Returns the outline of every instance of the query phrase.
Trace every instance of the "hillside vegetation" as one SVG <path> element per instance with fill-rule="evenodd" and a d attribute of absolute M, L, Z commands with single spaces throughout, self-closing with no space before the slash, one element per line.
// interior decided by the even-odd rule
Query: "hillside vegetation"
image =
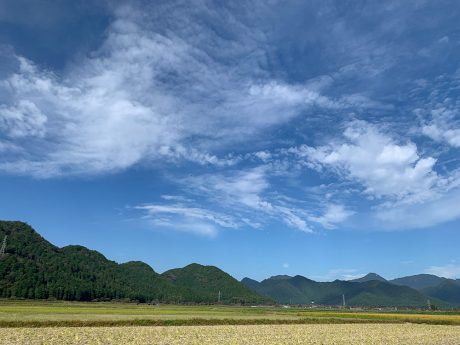
<path fill-rule="evenodd" d="M 419 275 L 408 276 L 391 280 L 390 283 L 400 285 L 408 286 L 417 290 L 429 297 L 441 300 L 451 305 L 460 306 L 460 280 L 450 279 L 429 274 L 417 274 Z"/>
<path fill-rule="evenodd" d="M 294 277 L 288 277 L 281 279 L 277 277 L 264 280 L 260 283 L 246 278 L 241 282 L 260 294 L 270 297 L 280 303 L 332 305 L 342 305 L 344 296 L 346 306 L 389 307 L 423 307 L 427 305 L 427 297 L 420 292 L 409 287 L 395 285 L 379 280 L 365 280 L 361 282 L 342 281 L 338 280 L 331 282 L 317 282 L 298 275 Z M 433 303 L 437 303 L 438 307 L 446 304 L 433 298 Z"/>
<path fill-rule="evenodd" d="M 250 289 L 236 280 L 228 274 L 216 267 L 212 266 L 205 266 L 194 263 L 183 268 L 170 270 L 162 274 L 162 276 L 176 286 L 187 292 L 186 299 L 201 302 L 215 302 L 217 300 L 224 303 L 272 303 L 272 299 L 257 295 Z"/>
<path fill-rule="evenodd" d="M 254 304 L 271 304 L 275 303 L 294 304 L 342 305 L 344 296 L 348 306 L 383 307 L 426 307 L 429 299 L 431 304 L 441 307 L 460 305 L 460 282 L 456 280 L 427 275 L 411 276 L 389 281 L 374 273 L 352 281 L 317 282 L 299 275 L 293 277 L 284 275 L 274 276 L 261 282 L 246 278 L 240 282 L 225 272 L 214 266 L 205 266 L 194 263 L 184 267 L 170 270 L 160 274 L 156 272 L 146 263 L 135 261 L 119 264 L 106 258 L 99 252 L 77 245 L 72 245 L 61 248 L 55 246 L 39 235 L 32 227 L 22 222 L 0 221 L 0 240 L 7 236 L 6 252 L 0 259 L 0 298 L 51 299 L 74 301 L 94 301 L 123 300 L 185 304 L 195 303 Z"/>
<path fill-rule="evenodd" d="M 269 298 L 262 297 L 250 290 L 226 273 L 216 268 L 203 266 L 196 264 L 188 266 L 183 269 L 176 269 L 161 275 L 157 273 L 148 265 L 142 262 L 129 262 L 121 264 L 108 260 L 99 252 L 75 245 L 58 248 L 47 241 L 28 225 L 22 222 L 0 221 L 0 239 L 7 235 L 6 254 L 0 259 L 0 298 L 11 298 L 74 300 L 81 301 L 122 299 L 136 300 L 141 302 L 154 301 L 176 303 L 217 303 L 218 292 L 222 291 L 222 302 L 261 303 L 271 302 Z"/>

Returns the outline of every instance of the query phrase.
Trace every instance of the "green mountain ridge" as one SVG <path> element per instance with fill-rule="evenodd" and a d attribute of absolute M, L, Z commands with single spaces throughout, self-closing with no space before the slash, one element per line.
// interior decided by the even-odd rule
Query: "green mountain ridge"
<path fill-rule="evenodd" d="M 214 266 L 204 266 L 194 263 L 182 268 L 169 270 L 163 273 L 161 276 L 170 281 L 176 286 L 181 288 L 187 292 L 188 300 L 193 300 L 199 302 L 215 302 L 217 300 L 224 303 L 274 303 L 270 298 L 259 296 L 252 290 L 248 288 L 225 272 Z"/>
<path fill-rule="evenodd" d="M 460 280 L 447 279 L 431 275 L 420 275 L 405 277 L 388 281 L 373 272 L 353 281 L 317 282 L 299 275 L 295 276 L 277 275 L 259 282 L 253 279 L 245 278 L 240 282 L 215 266 L 205 266 L 194 263 L 181 268 L 173 269 L 160 274 L 144 262 L 134 261 L 119 264 L 106 258 L 103 254 L 79 245 L 70 245 L 60 248 L 47 241 L 25 222 L 0 221 L 0 240 L 7 235 L 6 252 L 0 259 L 0 298 L 50 299 L 88 301 L 97 300 L 130 300 L 143 302 L 182 303 L 221 303 L 264 304 L 282 303 L 307 304 L 342 305 L 344 295 L 348 306 L 394 306 L 421 307 L 427 305 L 427 299 L 437 306 L 460 305 Z M 404 284 L 415 285 L 415 289 Z"/>
<path fill-rule="evenodd" d="M 451 279 L 430 274 L 417 274 L 419 275 L 407 276 L 389 281 L 394 284 L 408 286 L 417 290 L 429 297 L 441 300 L 452 305 L 460 306 L 460 279 Z"/>
<path fill-rule="evenodd" d="M 428 296 L 442 300 L 454 305 L 460 305 L 460 283 L 455 281 L 447 280 L 434 287 L 429 287 L 419 290 L 423 293 Z"/>
<path fill-rule="evenodd" d="M 368 274 L 360 278 L 349 280 L 351 282 L 365 282 L 375 280 L 385 282 L 387 282 L 387 280 L 379 275 L 375 273 L 368 273 Z"/>
<path fill-rule="evenodd" d="M 243 279 L 242 282 L 260 294 L 270 297 L 279 303 L 290 304 L 299 304 L 342 305 L 344 296 L 348 306 L 385 307 L 425 307 L 427 304 L 427 297 L 420 292 L 409 287 L 396 285 L 374 279 L 361 282 L 344 281 L 336 280 L 332 282 L 317 282 L 298 275 L 289 279 L 275 279 L 269 278 L 257 284 L 248 278 Z M 431 302 L 440 306 L 446 305 L 446 303 L 434 298 Z"/>
<path fill-rule="evenodd" d="M 257 281 L 253 279 L 245 277 L 245 278 L 242 279 L 241 282 L 243 284 L 250 289 L 254 290 L 260 283 Z"/>
<path fill-rule="evenodd" d="M 222 302 L 234 301 L 256 303 L 270 303 L 269 299 L 258 295 L 221 270 L 195 264 L 179 269 L 168 271 L 161 275 L 156 272 L 147 264 L 139 261 L 132 261 L 120 264 L 109 260 L 102 254 L 79 245 L 71 245 L 60 248 L 48 242 L 26 223 L 9 221 L 0 221 L 0 238 L 7 236 L 6 254 L 0 259 L 0 298 L 13 298 L 75 300 L 82 301 L 124 299 L 141 301 L 154 301 L 170 303 L 212 303 L 217 301 L 218 290 L 226 291 Z M 171 279 L 172 272 L 179 279 Z M 206 289 L 202 284 L 203 280 L 207 282 Z"/>
<path fill-rule="evenodd" d="M 422 289 L 436 286 L 445 281 L 449 279 L 430 274 L 417 274 L 419 275 L 406 276 L 388 281 L 393 284 L 400 285 L 408 286 L 415 289 Z"/>

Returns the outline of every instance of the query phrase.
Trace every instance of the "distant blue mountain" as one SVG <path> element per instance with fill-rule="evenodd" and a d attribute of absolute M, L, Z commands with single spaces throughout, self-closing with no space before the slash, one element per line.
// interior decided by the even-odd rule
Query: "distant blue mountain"
<path fill-rule="evenodd" d="M 375 273 L 369 273 L 361 278 L 350 280 L 352 282 L 365 282 L 374 280 L 383 282 L 387 282 L 387 280 Z"/>

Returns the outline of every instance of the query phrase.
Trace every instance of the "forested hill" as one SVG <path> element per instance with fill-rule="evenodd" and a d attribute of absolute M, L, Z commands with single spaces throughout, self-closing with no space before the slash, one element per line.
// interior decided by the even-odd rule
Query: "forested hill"
<path fill-rule="evenodd" d="M 294 277 L 286 277 L 282 279 L 274 277 L 258 282 L 248 278 L 244 278 L 241 282 L 254 291 L 271 298 L 280 303 L 311 304 L 311 303 L 323 305 L 341 305 L 345 297 L 347 306 L 388 307 L 426 307 L 428 297 L 420 292 L 409 287 L 405 286 L 394 285 L 377 279 L 373 280 L 365 280 L 361 282 L 342 281 L 338 280 L 331 282 L 317 282 L 298 275 Z M 448 304 L 444 301 L 440 301 L 439 299 L 431 298 L 431 302 L 438 307 L 442 307 Z"/>
<path fill-rule="evenodd" d="M 239 303 L 243 301 L 263 302 L 268 303 L 273 302 L 268 298 L 255 296 L 253 291 L 223 271 L 216 267 L 212 266 L 203 266 L 194 263 L 183 268 L 170 270 L 161 275 L 169 280 L 176 286 L 189 291 L 189 299 L 205 302 L 215 301 L 217 297 L 221 302 L 228 303 Z"/>
<path fill-rule="evenodd" d="M 190 274 L 189 269 L 184 269 L 185 275 L 181 274 L 181 269 L 174 270 L 176 276 L 185 278 L 174 279 L 170 274 L 162 275 L 157 273 L 148 265 L 142 262 L 130 262 L 121 264 L 108 260 L 100 253 L 81 246 L 69 246 L 58 248 L 47 241 L 28 225 L 22 222 L 0 221 L 0 241 L 7 235 L 7 244 L 5 253 L 0 260 L 0 298 L 14 298 L 74 300 L 82 301 L 124 299 L 143 301 L 154 301 L 175 303 L 179 302 L 188 303 L 217 302 L 219 291 L 225 291 L 223 302 L 236 301 L 246 303 L 268 302 L 269 300 L 248 289 L 229 275 L 222 271 L 195 264 L 192 271 L 199 271 L 198 275 Z M 203 279 L 214 283 L 202 286 Z M 200 282 L 194 280 L 200 278 Z"/>

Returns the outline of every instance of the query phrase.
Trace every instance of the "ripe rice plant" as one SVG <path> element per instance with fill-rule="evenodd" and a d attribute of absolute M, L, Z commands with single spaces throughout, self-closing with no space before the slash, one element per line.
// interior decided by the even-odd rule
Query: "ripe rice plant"
<path fill-rule="evenodd" d="M 310 325 L 255 325 L 193 326 L 149 327 L 65 327 L 0 329 L 0 344 L 4 345 L 27 344 L 31 345 L 46 344 L 52 345 L 57 344 L 67 345 L 74 344 L 83 344 L 87 345 L 98 344 L 108 345 L 112 344 L 135 345 L 148 344 L 171 345 L 212 345 L 216 344 L 225 345 L 289 345 L 293 344 L 320 345 L 371 345 L 375 344 L 398 345 L 460 345 L 460 327 L 451 326 L 404 324 L 312 324 Z"/>

